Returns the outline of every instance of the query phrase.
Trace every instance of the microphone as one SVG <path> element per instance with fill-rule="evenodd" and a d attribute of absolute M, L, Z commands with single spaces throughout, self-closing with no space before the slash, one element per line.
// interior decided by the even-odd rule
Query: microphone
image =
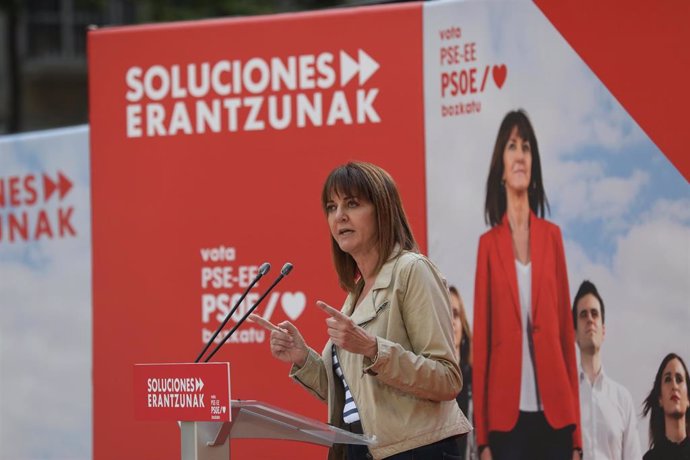
<path fill-rule="evenodd" d="M 197 357 L 194 362 L 198 363 L 211 344 L 220 332 L 225 326 L 253 286 L 266 274 L 268 273 L 271 267 L 270 263 L 264 262 L 259 268 L 256 276 L 250 284 L 244 291 L 233 307 L 227 315 L 224 320 L 211 337 Z"/>
<path fill-rule="evenodd" d="M 228 333 L 207 357 L 203 362 L 208 362 L 225 343 L 239 327 L 249 316 L 263 300 L 272 289 L 286 276 L 291 272 L 293 265 L 289 262 L 284 264 L 281 270 L 281 273 L 250 309 L 245 314 Z"/>

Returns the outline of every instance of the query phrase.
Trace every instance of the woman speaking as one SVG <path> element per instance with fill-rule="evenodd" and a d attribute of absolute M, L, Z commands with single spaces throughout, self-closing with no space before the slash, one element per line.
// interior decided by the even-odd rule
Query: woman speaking
<path fill-rule="evenodd" d="M 353 432 L 377 436 L 377 446 L 335 446 L 330 458 L 365 459 L 453 459 L 460 455 L 458 437 L 472 429 L 454 400 L 462 386 L 462 378 L 455 354 L 448 293 L 443 278 L 431 262 L 419 254 L 395 184 L 388 173 L 373 164 L 354 162 L 338 167 L 330 173 L 323 188 L 322 203 L 331 235 L 333 259 L 340 283 L 348 295 L 341 309 L 337 310 L 322 302 L 316 303 L 327 315 L 328 340 L 321 354 L 308 347 L 296 327 L 287 321 L 277 324 L 280 329 L 271 331 L 270 346 L 275 358 L 292 364 L 290 376 L 328 405 L 329 423 Z"/>
<path fill-rule="evenodd" d="M 507 113 L 501 124 L 493 151 L 486 188 L 485 215 L 491 229 L 480 237 L 475 280 L 473 362 L 473 399 L 477 438 L 481 459 L 510 460 L 548 459 L 552 460 L 576 458 L 581 455 L 581 445 L 578 385 L 566 264 L 560 228 L 542 218 L 547 202 L 543 185 L 538 144 L 532 125 L 523 110 Z"/>

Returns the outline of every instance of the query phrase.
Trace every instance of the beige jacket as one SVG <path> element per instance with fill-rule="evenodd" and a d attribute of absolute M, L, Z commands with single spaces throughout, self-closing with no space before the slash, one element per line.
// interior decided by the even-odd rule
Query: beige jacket
<path fill-rule="evenodd" d="M 377 445 L 369 448 L 375 460 L 470 431 L 471 426 L 460 410 L 455 399 L 462 386 L 462 378 L 455 354 L 449 300 L 443 278 L 433 264 L 422 255 L 405 251 L 393 257 L 381 268 L 373 287 L 354 312 L 354 296 L 350 293 L 341 310 L 356 323 L 378 338 L 378 357 L 373 363 L 362 355 L 350 353 L 341 349 L 337 350 L 339 361 L 358 409 L 365 434 L 376 436 Z M 343 428 L 344 389 L 333 372 L 332 355 L 332 343 L 329 339 L 321 356 L 310 348 L 306 364 L 301 368 L 293 367 L 290 376 L 323 401 L 327 401 L 329 424 Z M 336 446 L 331 453 L 331 458 L 344 458 L 344 446 Z"/>

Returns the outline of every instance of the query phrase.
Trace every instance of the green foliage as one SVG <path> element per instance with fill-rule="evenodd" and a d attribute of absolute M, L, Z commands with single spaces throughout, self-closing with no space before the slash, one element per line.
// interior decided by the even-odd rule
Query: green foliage
<path fill-rule="evenodd" d="M 343 1 L 333 0 L 322 1 L 314 0 L 202 0 L 192 1 L 176 0 L 172 1 L 160 0 L 144 0 L 136 3 L 143 16 L 142 20 L 157 22 L 234 16 L 257 15 L 333 7 L 343 3 Z"/>

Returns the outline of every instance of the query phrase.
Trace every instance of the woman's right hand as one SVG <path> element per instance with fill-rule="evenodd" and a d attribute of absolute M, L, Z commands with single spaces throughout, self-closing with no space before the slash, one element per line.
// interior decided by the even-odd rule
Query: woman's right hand
<path fill-rule="evenodd" d="M 301 368 L 306 362 L 308 354 L 308 348 L 302 336 L 299 331 L 293 324 L 288 321 L 283 321 L 277 325 L 281 330 L 272 329 L 270 337 L 270 346 L 272 355 L 279 360 L 296 365 Z"/>
<path fill-rule="evenodd" d="M 487 445 L 481 452 L 480 456 L 480 460 L 492 460 L 492 457 L 491 452 L 489 447 Z"/>

